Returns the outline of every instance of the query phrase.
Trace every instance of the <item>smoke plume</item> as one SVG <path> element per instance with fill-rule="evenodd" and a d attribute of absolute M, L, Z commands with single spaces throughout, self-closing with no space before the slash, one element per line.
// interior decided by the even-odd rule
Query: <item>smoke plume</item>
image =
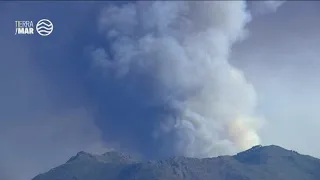
<path fill-rule="evenodd" d="M 120 148 L 133 150 L 146 156 L 159 157 L 163 156 L 180 155 L 195 157 L 205 157 L 231 153 L 248 148 L 259 143 L 259 137 L 257 131 L 260 120 L 255 113 L 256 95 L 253 86 L 247 82 L 242 72 L 234 67 L 227 61 L 233 44 L 244 39 L 247 34 L 245 26 L 252 18 L 247 10 L 246 3 L 242 1 L 207 2 L 163 1 L 155 2 L 141 2 L 113 5 L 107 5 L 102 11 L 98 22 L 100 35 L 104 39 L 101 45 L 89 48 L 92 71 L 90 84 L 92 88 L 96 104 L 96 117 L 105 133 L 104 139 L 108 142 L 115 141 L 120 143 Z"/>
<path fill-rule="evenodd" d="M 264 14 L 276 12 L 278 8 L 284 4 L 285 2 L 286 1 L 276 0 L 278 1 L 272 0 L 266 0 L 264 1 L 253 1 L 251 2 L 252 8 L 252 13 L 255 14 Z"/>

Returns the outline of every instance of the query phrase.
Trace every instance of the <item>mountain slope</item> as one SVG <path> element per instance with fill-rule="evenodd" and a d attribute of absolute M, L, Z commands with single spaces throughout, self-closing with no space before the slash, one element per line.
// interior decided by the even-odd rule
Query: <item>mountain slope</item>
<path fill-rule="evenodd" d="M 208 158 L 202 159 L 179 157 L 171 158 L 160 161 L 156 161 L 140 162 L 128 156 L 115 152 L 109 152 L 99 156 L 89 154 L 82 152 L 73 157 L 65 164 L 53 169 L 46 173 L 37 176 L 32 180 L 320 180 L 320 160 L 310 156 L 302 155 L 294 151 L 287 150 L 277 146 L 256 146 L 246 151 L 240 153 L 234 156 L 222 156 L 214 158 Z"/>

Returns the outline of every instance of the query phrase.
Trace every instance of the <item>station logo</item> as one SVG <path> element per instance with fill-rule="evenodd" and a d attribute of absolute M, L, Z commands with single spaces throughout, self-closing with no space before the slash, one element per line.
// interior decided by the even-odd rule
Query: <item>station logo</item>
<path fill-rule="evenodd" d="M 33 21 L 15 21 L 16 30 L 15 31 L 15 35 L 34 35 L 35 31 L 41 36 L 46 36 L 50 35 L 53 31 L 53 24 L 50 20 L 46 19 L 42 19 L 37 22 L 35 28 Z"/>
<path fill-rule="evenodd" d="M 20 35 L 33 35 L 34 33 L 34 26 L 32 21 L 15 21 L 16 28 L 15 35 L 19 34 Z"/>
<path fill-rule="evenodd" d="M 53 25 L 51 21 L 47 19 L 43 19 L 39 21 L 38 22 L 36 26 L 36 29 L 39 34 L 39 35 L 43 36 L 47 36 L 51 34 L 53 30 Z"/>

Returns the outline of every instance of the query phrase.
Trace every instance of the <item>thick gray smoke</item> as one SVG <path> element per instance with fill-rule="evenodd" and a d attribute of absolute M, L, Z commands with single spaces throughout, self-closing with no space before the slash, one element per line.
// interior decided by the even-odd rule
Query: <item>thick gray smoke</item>
<path fill-rule="evenodd" d="M 196 157 L 205 157 L 231 153 L 248 148 L 259 143 L 258 128 L 261 120 L 255 115 L 256 95 L 253 86 L 247 82 L 241 71 L 229 64 L 228 58 L 233 44 L 245 38 L 247 34 L 245 26 L 252 19 L 246 8 L 246 3 L 242 1 L 220 1 L 205 2 L 163 1 L 161 2 L 142 2 L 108 6 L 103 9 L 99 22 L 99 29 L 106 42 L 104 47 L 96 48 L 92 53 L 92 67 L 99 70 L 106 87 L 99 92 L 104 94 L 105 101 L 111 101 L 124 114 L 128 113 L 127 117 L 114 115 L 107 117 L 105 121 L 122 123 L 117 126 L 111 123 L 107 123 L 107 128 L 127 133 L 127 138 L 122 135 L 109 134 L 107 138 L 118 141 L 131 149 L 136 139 L 145 139 L 144 146 L 134 149 L 141 152 L 151 151 L 158 156 L 164 155 L 182 155 Z M 101 109 L 104 113 L 112 113 L 109 105 Z M 127 112 L 125 111 L 133 107 L 137 113 Z M 152 109 L 162 109 L 153 114 Z M 107 90 L 117 86 L 117 90 Z M 155 144 L 156 148 L 152 148 L 151 144 Z M 122 96 L 118 100 L 116 96 Z M 146 141 L 155 141 L 151 143 Z"/>

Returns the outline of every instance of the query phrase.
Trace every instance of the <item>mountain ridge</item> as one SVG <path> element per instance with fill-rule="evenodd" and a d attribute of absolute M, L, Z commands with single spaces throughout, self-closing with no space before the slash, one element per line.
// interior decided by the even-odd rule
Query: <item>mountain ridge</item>
<path fill-rule="evenodd" d="M 232 156 L 222 156 L 206 158 L 172 157 L 162 160 L 158 160 L 142 161 L 125 154 L 114 151 L 107 152 L 101 155 L 94 155 L 81 151 L 75 156 L 71 158 L 64 164 L 48 171 L 33 178 L 32 180 L 213 180 L 290 180 L 320 180 L 320 159 L 311 156 L 299 154 L 298 152 L 292 150 L 288 150 L 276 145 L 264 146 L 258 145 Z"/>

